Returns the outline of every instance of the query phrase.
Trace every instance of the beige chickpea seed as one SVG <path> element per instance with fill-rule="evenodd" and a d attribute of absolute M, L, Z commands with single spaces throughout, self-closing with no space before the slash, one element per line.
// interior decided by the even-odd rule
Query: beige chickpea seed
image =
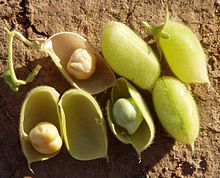
<path fill-rule="evenodd" d="M 55 125 L 52 124 L 48 122 L 39 122 L 30 132 L 29 137 L 33 147 L 39 152 L 45 154 L 52 154 L 56 152 L 61 148 L 62 144 L 62 140 Z"/>
<path fill-rule="evenodd" d="M 77 49 L 73 52 L 67 65 L 67 68 L 68 72 L 76 78 L 80 80 L 89 78 L 95 71 L 96 65 L 96 59 L 95 55 L 85 49 L 80 48 L 78 49 Z"/>

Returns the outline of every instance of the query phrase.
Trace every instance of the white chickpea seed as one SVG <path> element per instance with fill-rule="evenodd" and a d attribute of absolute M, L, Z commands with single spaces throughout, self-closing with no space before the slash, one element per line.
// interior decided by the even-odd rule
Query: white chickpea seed
<path fill-rule="evenodd" d="M 67 69 L 69 73 L 69 74 L 73 75 L 76 79 L 82 80 L 83 79 L 87 79 L 95 72 L 96 66 L 96 59 L 95 55 L 90 52 L 89 51 L 85 49 L 80 48 L 78 49 L 77 49 L 73 52 L 67 65 Z"/>

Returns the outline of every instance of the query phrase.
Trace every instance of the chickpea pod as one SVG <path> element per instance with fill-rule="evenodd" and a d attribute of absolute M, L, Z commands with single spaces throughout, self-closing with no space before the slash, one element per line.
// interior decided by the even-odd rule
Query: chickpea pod
<path fill-rule="evenodd" d="M 129 27 L 122 23 L 114 21 L 111 21 L 104 26 L 101 36 L 101 51 L 103 55 L 111 67 L 116 73 L 129 80 L 141 88 L 151 91 L 156 81 L 160 75 L 160 65 L 156 56 L 152 50 L 151 47 L 133 31 Z"/>
<path fill-rule="evenodd" d="M 106 125 L 100 108 L 98 104 L 94 98 L 88 93 L 84 91 L 75 89 L 70 90 L 65 92 L 61 98 L 59 104 L 61 111 L 61 115 L 63 120 L 62 125 L 64 140 L 67 149 L 72 157 L 79 160 L 90 160 L 104 157 L 107 158 L 107 148 L 108 144 L 107 140 Z"/>
<path fill-rule="evenodd" d="M 206 61 L 207 62 L 206 56 L 202 47 L 197 37 L 188 27 L 183 24 L 174 21 L 170 19 L 168 13 L 167 14 L 166 22 L 156 27 L 151 27 L 147 22 L 143 22 L 146 29 L 156 38 L 158 47 L 163 54 L 171 69 L 176 76 L 182 81 L 186 83 L 208 83 L 209 85 L 209 81 L 207 67 Z"/>
<path fill-rule="evenodd" d="M 123 78 L 117 79 L 117 84 L 112 88 L 111 95 L 111 99 L 107 101 L 107 106 L 108 122 L 111 130 L 116 137 L 122 142 L 126 144 L 130 144 L 134 147 L 137 152 L 140 160 L 141 159 L 140 155 L 142 151 L 146 149 L 152 142 L 154 137 L 154 124 L 149 111 L 143 99 L 136 89 L 127 81 Z"/>
<path fill-rule="evenodd" d="M 87 92 L 91 94 L 96 94 L 101 92 L 114 85 L 115 79 L 115 75 L 102 57 L 88 42 L 87 40 L 78 34 L 70 32 L 62 32 L 56 34 L 52 36 L 43 43 L 43 48 L 46 53 L 49 54 L 55 64 L 58 68 L 62 74 L 72 86 L 78 89 L 82 89 Z"/>
<path fill-rule="evenodd" d="M 153 101 L 157 115 L 162 125 L 170 135 L 174 137 L 177 140 L 190 145 L 191 145 L 193 149 L 193 145 L 199 133 L 199 116 L 196 104 L 190 92 L 183 83 L 172 77 L 168 77 L 166 76 L 161 78 L 157 81 L 155 86 L 153 90 Z"/>
<path fill-rule="evenodd" d="M 52 124 L 48 122 L 40 122 L 30 131 L 29 136 L 31 142 L 33 147 L 39 152 L 45 154 L 52 154 L 56 152 L 61 149 L 62 144 L 62 140 L 56 127 Z"/>

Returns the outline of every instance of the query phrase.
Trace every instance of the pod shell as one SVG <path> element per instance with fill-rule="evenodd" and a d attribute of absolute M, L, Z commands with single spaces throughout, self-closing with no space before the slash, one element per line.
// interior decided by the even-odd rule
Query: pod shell
<path fill-rule="evenodd" d="M 157 115 L 162 125 L 169 134 L 175 138 L 175 139 L 184 143 L 193 145 L 193 144 L 197 137 L 199 133 L 199 116 L 196 104 L 190 92 L 183 83 L 176 79 L 171 77 L 162 77 L 157 81 L 155 86 L 153 90 L 153 101 Z"/>
<path fill-rule="evenodd" d="M 85 38 L 80 35 L 76 33 L 70 32 L 61 32 L 52 36 L 48 39 L 45 42 L 43 46 L 46 53 L 48 53 L 59 70 L 69 83 L 74 87 L 78 89 L 82 89 L 90 93 L 91 94 L 96 94 L 101 92 L 105 90 L 114 85 L 114 83 L 116 79 L 114 74 L 106 62 L 102 57 L 89 43 Z M 77 79 L 73 76 L 68 73 L 67 69 L 67 65 L 72 53 L 77 49 L 82 48 L 88 50 L 96 56 L 96 69 L 92 76 L 85 80 L 79 80 Z"/>
<path fill-rule="evenodd" d="M 189 28 L 182 24 L 174 21 L 168 20 L 165 24 L 162 32 L 169 36 L 169 38 L 165 38 L 161 37 L 158 42 L 161 49 L 171 69 L 176 76 L 182 81 L 186 83 L 209 83 L 208 73 L 207 68 L 207 61 L 206 56 L 202 47 L 199 41 L 193 32 Z"/>
<path fill-rule="evenodd" d="M 147 106 L 144 101 L 140 94 L 138 92 L 126 79 L 122 78 L 121 78 L 117 80 L 117 84 L 112 88 L 111 94 L 111 98 L 107 103 L 107 115 L 108 121 L 110 128 L 113 133 L 121 142 L 126 144 L 130 144 L 134 147 L 137 152 L 139 156 L 140 159 L 141 157 L 141 152 L 145 150 L 153 141 L 154 136 L 155 134 L 155 130 L 153 121 Z M 116 123 L 113 116 L 113 107 L 114 103 L 120 98 L 132 98 L 136 104 L 136 105 L 140 111 L 144 119 L 143 120 L 141 124 L 137 130 L 133 135 L 129 135 L 125 129 L 116 124 Z"/>
<path fill-rule="evenodd" d="M 150 47 L 144 41 L 128 27 L 124 24 L 112 21 L 104 26 L 101 37 L 101 50 L 105 58 L 113 70 L 120 75 L 128 79 L 140 87 L 144 89 L 151 90 L 154 85 L 160 74 L 160 66 L 158 61 L 154 53 Z"/>
<path fill-rule="evenodd" d="M 59 132 L 60 132 L 61 138 L 62 136 L 60 125 L 61 122 L 60 117 L 59 110 L 58 106 L 59 94 L 54 88 L 46 86 L 40 86 L 30 91 L 27 96 L 22 106 L 21 112 L 20 115 L 20 126 L 19 130 L 21 143 L 23 152 L 28 162 L 28 164 L 31 171 L 30 164 L 34 162 L 46 160 L 55 156 L 59 151 L 53 154 L 42 154 L 35 150 L 30 141 L 28 136 L 31 129 L 35 127 L 39 122 L 49 122 L 55 125 Z"/>
<path fill-rule="evenodd" d="M 88 93 L 84 91 L 76 89 L 71 89 L 63 94 L 60 100 L 59 104 L 61 112 L 62 120 L 62 128 L 64 137 L 64 141 L 67 149 L 73 158 L 80 160 L 90 160 L 98 158 L 107 157 L 107 148 L 108 144 L 107 140 L 106 125 L 100 108 L 98 104 L 94 98 Z"/>

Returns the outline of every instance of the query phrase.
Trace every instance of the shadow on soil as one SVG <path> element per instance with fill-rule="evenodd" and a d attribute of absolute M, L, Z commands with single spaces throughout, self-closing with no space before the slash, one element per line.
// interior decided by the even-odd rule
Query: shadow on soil
<path fill-rule="evenodd" d="M 32 62 L 28 62 L 26 67 L 16 69 L 16 75 L 24 80 L 37 63 L 43 66 L 41 70 L 33 82 L 25 86 L 21 86 L 18 92 L 13 92 L 5 83 L 2 77 L 0 77 L 0 122 L 5 124 L 0 124 L 0 140 L 1 144 L 0 163 L 1 177 L 22 177 L 26 176 L 37 177 L 51 177 L 55 178 L 62 177 L 88 177 L 93 178 L 97 177 L 108 178 L 139 178 L 146 177 L 146 175 L 150 170 L 153 171 L 152 167 L 162 159 L 172 148 L 175 141 L 172 138 L 168 137 L 159 124 L 153 108 L 150 95 L 145 91 L 140 91 L 148 104 L 152 112 L 153 118 L 155 118 L 156 135 L 153 143 L 147 150 L 142 153 L 142 159 L 141 163 L 138 163 L 138 158 L 134 149 L 129 145 L 125 145 L 118 141 L 108 129 L 109 149 L 108 148 L 109 163 L 106 159 L 101 159 L 90 161 L 78 161 L 72 158 L 63 146 L 63 148 L 57 156 L 49 160 L 32 164 L 32 168 L 36 174 L 32 174 L 28 169 L 28 166 L 21 150 L 21 146 L 19 140 L 19 114 L 22 103 L 28 91 L 37 86 L 42 85 L 52 86 L 61 94 L 71 87 L 62 76 L 48 56 Z M 96 96 L 97 99 L 102 108 L 104 115 L 106 111 L 105 110 L 107 99 L 109 98 L 110 90 L 107 91 Z"/>

